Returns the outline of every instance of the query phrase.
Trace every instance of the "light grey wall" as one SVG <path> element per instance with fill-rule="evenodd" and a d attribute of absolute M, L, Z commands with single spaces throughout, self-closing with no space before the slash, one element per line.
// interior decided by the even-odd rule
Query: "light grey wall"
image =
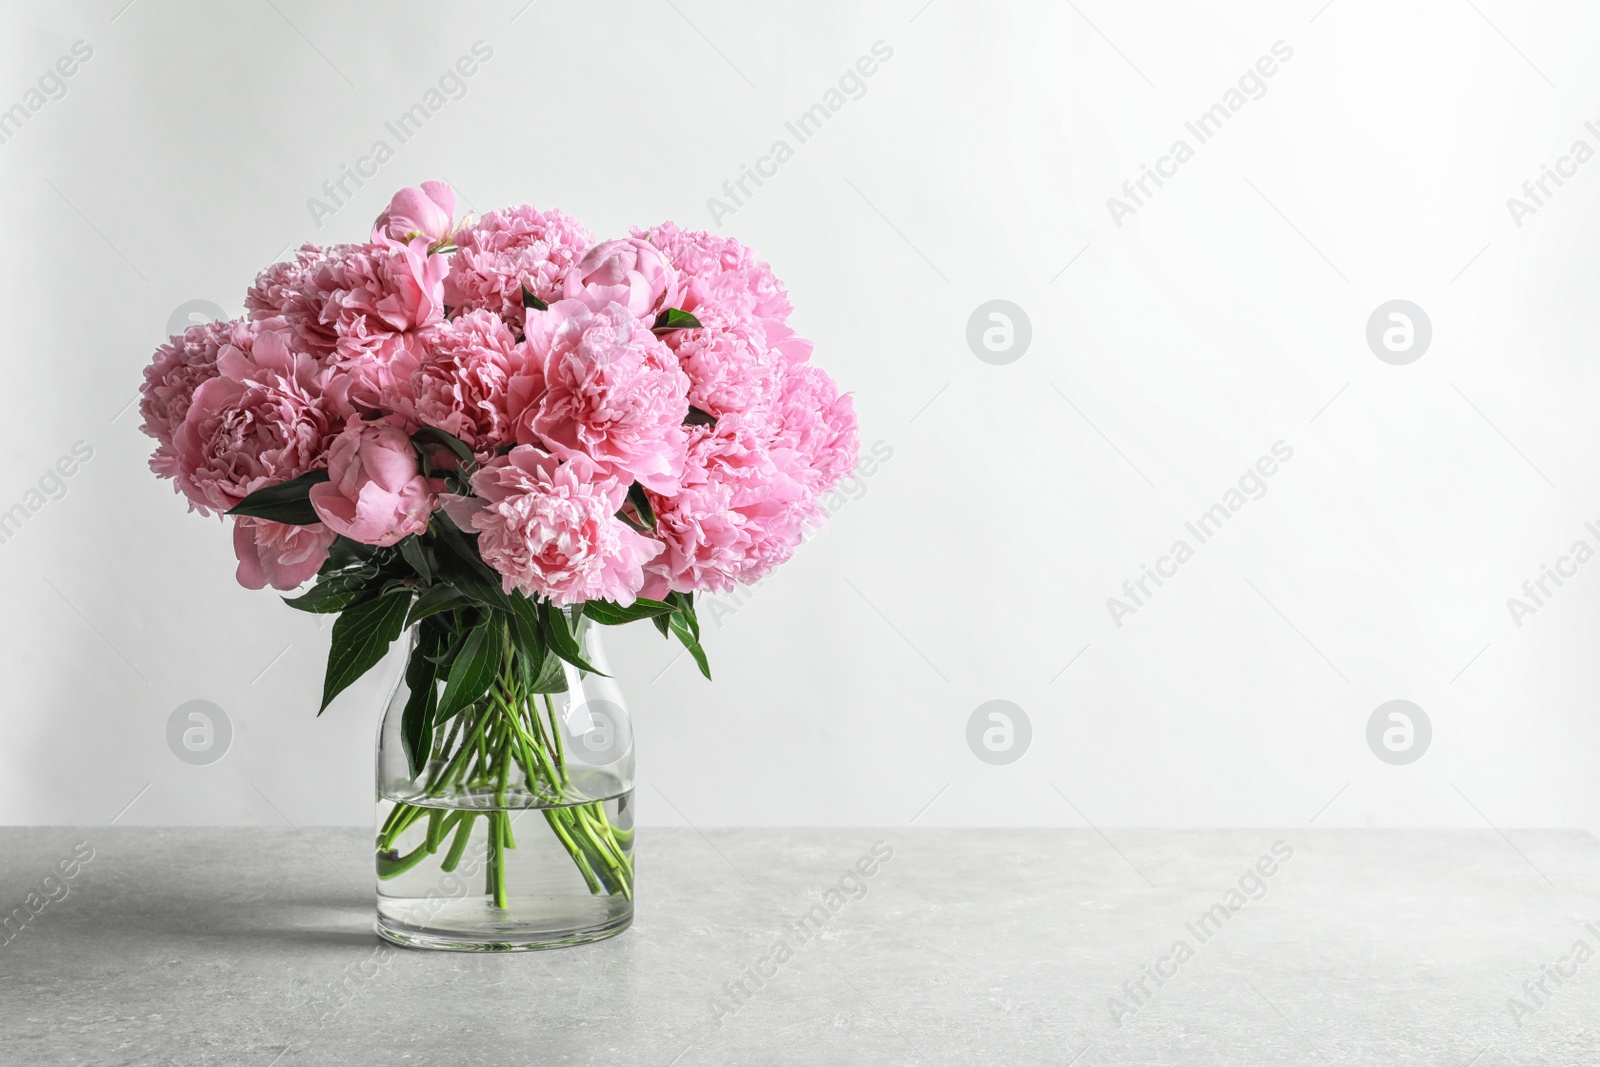
<path fill-rule="evenodd" d="M 359 239 L 394 188 L 442 177 L 477 211 L 521 200 L 570 210 L 603 236 L 666 219 L 709 228 L 713 198 L 783 139 L 794 154 L 714 227 L 753 245 L 787 282 L 819 362 L 855 393 L 864 446 L 886 454 L 799 557 L 752 593 L 702 608 L 717 681 L 708 685 L 646 625 L 611 644 L 636 710 L 644 819 L 707 824 L 1484 825 L 1594 826 L 1600 819 L 1595 704 L 1600 562 L 1588 562 L 1519 620 L 1506 602 L 1580 540 L 1600 549 L 1596 255 L 1600 162 L 1589 160 L 1516 219 L 1506 201 L 1581 142 L 1600 150 L 1592 6 L 1354 0 L 1226 4 L 916 0 L 760 5 L 706 0 L 458 5 L 96 0 L 6 10 L 0 106 L 42 104 L 1 147 L 6 410 L 0 505 L 43 503 L 0 548 L 5 727 L 0 747 L 0 822 L 357 823 L 369 818 L 371 742 L 383 684 L 373 677 L 314 718 L 328 636 L 316 620 L 235 585 L 229 538 L 148 474 L 133 401 L 142 365 L 187 301 L 238 311 L 251 276 L 294 242 Z M 224 708 L 234 735 L 220 762 L 191 767 L 168 751 L 168 717 L 196 698 Z M 1368 718 L 1393 698 L 1424 708 L 1433 736 L 1422 759 L 1394 767 L 1368 748 Z M 968 718 L 988 700 L 1013 701 L 1032 723 L 1026 756 L 996 767 L 968 749 Z M 1369 316 L 1395 298 L 1424 309 L 1432 344 L 1406 366 L 1381 361 L 1366 341 Z M 1032 344 L 1006 365 L 981 360 L 967 342 L 969 316 L 993 298 L 1025 310 Z M 493 54 L 406 144 L 385 128 L 481 40 Z M 1185 529 L 1279 443 L 1293 453 L 1204 545 Z M 805 144 L 786 129 L 879 42 L 893 53 Z M 329 218 L 307 203 L 381 139 L 395 155 Z M 1282 59 L 1204 144 L 1187 128 L 1280 43 Z M 1194 553 L 1125 615 L 1107 604 L 1182 538 Z M 93 451 L 53 501 L 27 495 L 77 441 Z M 27 94 L 79 40 L 93 50 L 52 100 Z M 1133 199 L 1121 191 L 1147 164 L 1171 175 Z M 1182 165 L 1161 162 L 1180 138 L 1194 151 Z"/>

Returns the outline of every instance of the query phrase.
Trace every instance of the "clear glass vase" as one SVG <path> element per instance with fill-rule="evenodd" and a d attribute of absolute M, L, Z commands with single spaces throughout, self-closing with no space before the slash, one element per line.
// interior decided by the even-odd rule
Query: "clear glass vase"
<path fill-rule="evenodd" d="M 391 698 L 379 732 L 377 751 L 377 928 L 380 935 L 399 944 L 449 950 L 514 951 L 578 944 L 615 935 L 632 923 L 634 890 L 633 751 L 631 727 L 621 691 L 613 679 L 595 626 L 580 618 L 576 635 L 584 660 L 600 673 L 586 672 L 552 658 L 535 670 L 524 669 L 507 634 L 496 676 L 484 698 L 429 729 L 412 753 L 405 742 L 405 711 L 412 694 L 403 677 Z"/>

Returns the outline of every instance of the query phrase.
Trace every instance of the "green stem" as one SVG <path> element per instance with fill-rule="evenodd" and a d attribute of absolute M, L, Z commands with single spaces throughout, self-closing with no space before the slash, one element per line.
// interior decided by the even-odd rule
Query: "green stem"
<path fill-rule="evenodd" d="M 621 890 L 621 881 L 618 874 L 618 866 L 606 850 L 601 847 L 583 821 L 578 806 L 561 809 L 563 824 L 572 838 L 582 851 L 607 894 L 613 894 Z"/>
<path fill-rule="evenodd" d="M 395 812 L 403 809 L 404 813 L 397 819 L 391 819 L 379 841 L 379 850 L 391 849 L 399 837 L 416 821 L 421 817 L 426 809 L 406 803 L 396 803 Z"/>
<path fill-rule="evenodd" d="M 565 809 L 546 809 L 545 814 L 547 821 L 573 859 L 589 888 L 591 893 L 599 894 L 603 888 L 592 870 L 582 850 L 567 832 L 558 813 Z"/>
<path fill-rule="evenodd" d="M 380 851 L 377 860 L 377 869 L 378 877 L 385 880 L 393 878 L 419 864 L 430 853 L 424 843 L 404 856 L 398 856 L 391 850 Z"/>
<path fill-rule="evenodd" d="M 501 700 L 501 708 L 517 735 L 519 742 L 531 752 L 533 757 L 541 763 L 555 793 L 559 797 L 561 789 L 561 776 L 557 769 L 551 762 L 546 749 L 546 745 L 528 735 L 526 727 L 514 710 Z M 534 726 L 538 725 L 538 716 L 534 715 L 529 717 Z M 534 787 L 531 780 L 530 788 Z M 497 693 L 495 699 L 500 699 Z"/>
<path fill-rule="evenodd" d="M 441 809 L 432 809 L 429 813 L 429 824 L 426 842 L 427 849 L 430 854 L 436 853 L 443 840 L 461 817 L 461 812 L 447 814 Z"/>
<path fill-rule="evenodd" d="M 482 715 L 474 727 L 472 733 L 444 770 L 424 795 L 431 797 L 437 796 L 450 786 L 464 768 L 468 757 L 473 751 L 474 742 L 481 734 L 488 722 L 488 715 Z"/>
<path fill-rule="evenodd" d="M 463 714 L 457 713 L 450 729 L 432 758 L 436 760 L 443 760 L 447 753 L 451 752 L 464 724 L 465 718 Z"/>
<path fill-rule="evenodd" d="M 380 842 L 384 839 L 397 821 L 410 806 L 402 802 L 396 802 L 392 808 L 379 832 L 379 838 Z"/>
<path fill-rule="evenodd" d="M 504 840 L 508 820 L 504 811 L 490 812 L 488 831 L 491 861 L 489 871 L 492 880 L 489 889 L 492 894 L 494 907 L 503 910 L 509 908 L 505 867 Z"/>
<path fill-rule="evenodd" d="M 553 703 L 551 695 L 545 692 L 543 699 L 549 718 L 551 734 L 553 739 L 556 757 L 556 762 L 560 769 L 560 780 L 563 787 L 568 784 L 564 746 L 564 741 Z M 537 713 L 533 717 L 537 722 Z"/>
<path fill-rule="evenodd" d="M 477 817 L 477 812 L 458 812 L 459 819 L 451 846 L 441 865 L 441 871 L 448 873 L 454 871 L 460 862 L 470 838 L 473 826 Z"/>
<path fill-rule="evenodd" d="M 634 875 L 632 862 L 613 834 L 613 829 L 605 815 L 603 802 L 595 802 L 580 810 L 580 816 L 585 822 L 593 839 L 615 859 L 618 870 L 616 874 L 617 888 L 631 900 Z"/>

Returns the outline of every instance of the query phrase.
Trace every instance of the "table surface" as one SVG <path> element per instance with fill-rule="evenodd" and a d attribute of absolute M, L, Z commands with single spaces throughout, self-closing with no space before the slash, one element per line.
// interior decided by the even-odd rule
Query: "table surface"
<path fill-rule="evenodd" d="M 508 1064 L 721 1065 L 725 1064 L 1438 1065 L 1600 1065 L 1600 841 L 1574 831 L 1128 830 L 645 829 L 639 833 L 640 898 L 634 927 L 609 942 L 539 953 L 461 954 L 393 948 L 373 935 L 369 833 L 354 829 L 1 828 L 0 908 L 26 908 L 0 948 L 0 1063 L 117 1065 Z M 874 847 L 893 854 L 867 878 L 846 876 Z M 819 904 L 821 933 L 802 937 L 793 924 Z"/>

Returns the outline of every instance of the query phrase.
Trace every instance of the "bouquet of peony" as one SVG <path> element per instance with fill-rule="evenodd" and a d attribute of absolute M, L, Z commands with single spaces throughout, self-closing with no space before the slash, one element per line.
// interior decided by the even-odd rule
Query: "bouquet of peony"
<path fill-rule="evenodd" d="M 787 559 L 825 513 L 819 501 L 856 462 L 856 425 L 849 397 L 809 361 L 811 345 L 787 326 L 791 302 L 770 269 L 737 241 L 666 224 L 599 244 L 569 215 L 520 205 L 457 223 L 451 187 L 431 181 L 396 194 L 364 243 L 302 247 L 291 260 L 267 268 L 245 295 L 246 317 L 192 327 L 160 347 L 144 374 L 141 428 L 158 442 L 150 466 L 203 514 L 230 517 L 240 583 L 250 588 L 313 586 L 285 602 L 303 611 L 336 614 L 321 707 L 377 663 L 404 632 L 412 634 L 402 732 L 409 761 L 433 797 L 473 780 L 559 802 L 571 785 L 555 721 L 541 722 L 538 702 L 566 689 L 573 671 L 589 672 L 578 630 L 645 619 L 685 646 L 708 678 L 693 596 L 757 580 Z M 595 892 L 630 892 L 631 870 L 601 807 L 552 816 L 552 826 Z M 453 828 L 462 840 L 473 818 L 442 819 L 425 798 L 393 807 L 379 836 L 379 874 L 388 876 L 439 847 Z M 403 857 L 392 850 L 404 829 L 427 817 L 426 851 Z M 489 812 L 492 866 L 511 833 Z"/>

